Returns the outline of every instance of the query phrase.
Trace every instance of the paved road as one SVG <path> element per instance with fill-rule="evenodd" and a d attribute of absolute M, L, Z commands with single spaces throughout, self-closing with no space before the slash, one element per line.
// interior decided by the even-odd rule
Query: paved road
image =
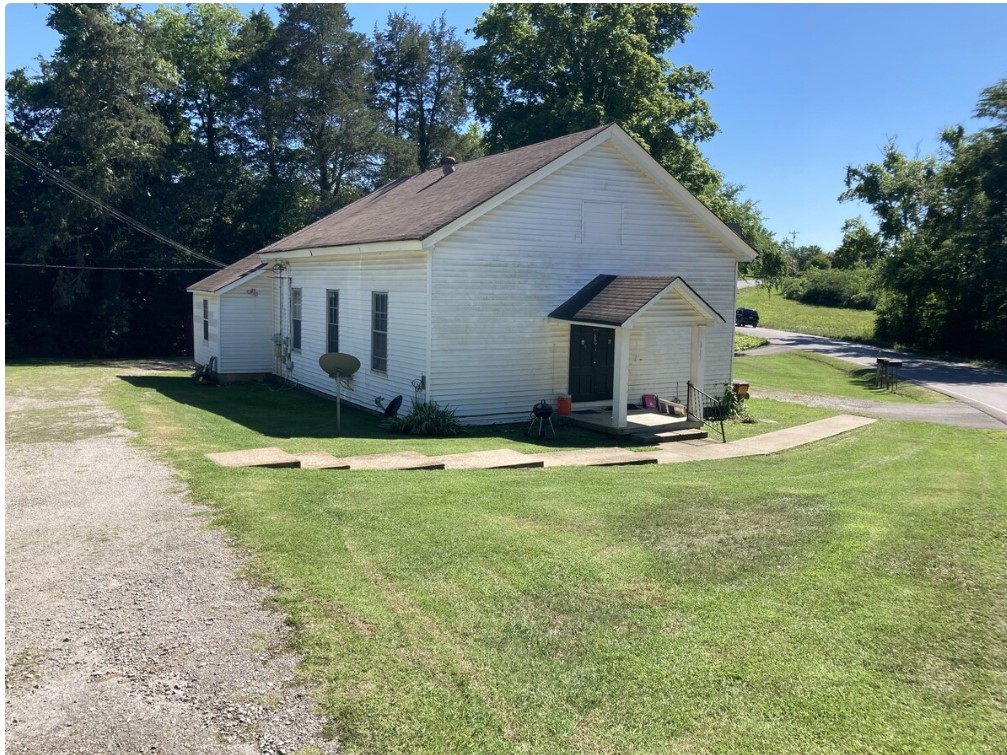
<path fill-rule="evenodd" d="M 764 328 L 744 328 L 740 331 L 765 338 L 775 347 L 809 350 L 863 365 L 873 367 L 878 356 L 903 360 L 900 377 L 923 385 L 967 404 L 994 418 L 1007 427 L 1007 371 L 997 370 L 961 363 L 944 362 L 911 354 L 821 337 Z"/>

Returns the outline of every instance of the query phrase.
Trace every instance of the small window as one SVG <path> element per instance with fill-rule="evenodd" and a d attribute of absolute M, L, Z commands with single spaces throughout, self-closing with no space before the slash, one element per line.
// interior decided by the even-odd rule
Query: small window
<path fill-rule="evenodd" d="M 209 304 L 208 300 L 204 298 L 202 301 L 202 314 L 203 336 L 204 341 L 209 341 Z"/>
<path fill-rule="evenodd" d="M 302 290 L 298 288 L 291 289 L 291 348 L 297 350 L 301 349 L 302 309 Z"/>
<path fill-rule="evenodd" d="M 330 291 L 327 291 L 327 335 L 326 346 L 328 352 L 339 352 L 339 291 Z"/>
<path fill-rule="evenodd" d="M 372 370 L 380 372 L 387 372 L 388 307 L 388 293 L 372 292 L 372 347 L 371 366 Z"/>

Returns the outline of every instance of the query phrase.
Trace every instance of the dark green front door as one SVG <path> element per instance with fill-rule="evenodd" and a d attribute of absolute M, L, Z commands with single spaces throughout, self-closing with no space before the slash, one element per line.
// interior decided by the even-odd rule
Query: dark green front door
<path fill-rule="evenodd" d="M 614 352 L 614 329 L 572 325 L 570 337 L 569 382 L 570 393 L 574 402 L 611 400 L 613 396 Z"/>

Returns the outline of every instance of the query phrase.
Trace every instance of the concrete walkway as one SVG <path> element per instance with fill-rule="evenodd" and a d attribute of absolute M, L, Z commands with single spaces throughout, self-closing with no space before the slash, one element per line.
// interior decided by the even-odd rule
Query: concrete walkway
<path fill-rule="evenodd" d="M 262 448 L 206 455 L 221 466 L 248 467 L 296 467 L 319 470 L 424 470 L 447 469 L 497 469 L 568 466 L 616 466 L 650 464 L 665 464 L 771 454 L 837 435 L 873 423 L 874 419 L 851 415 L 837 416 L 728 443 L 722 443 L 708 439 L 684 441 L 664 445 L 655 450 L 635 451 L 624 448 L 591 448 L 526 454 L 508 449 L 491 450 L 431 457 L 415 452 L 399 452 L 342 458 L 334 457 L 324 452 L 289 454 L 278 448 Z"/>

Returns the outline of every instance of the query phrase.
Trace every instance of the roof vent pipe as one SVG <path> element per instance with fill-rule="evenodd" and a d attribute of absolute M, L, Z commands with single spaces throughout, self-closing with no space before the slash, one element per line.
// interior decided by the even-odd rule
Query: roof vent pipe
<path fill-rule="evenodd" d="M 442 156 L 440 163 L 443 173 L 445 176 L 449 175 L 455 171 L 455 165 L 457 164 L 457 160 L 450 156 Z"/>

